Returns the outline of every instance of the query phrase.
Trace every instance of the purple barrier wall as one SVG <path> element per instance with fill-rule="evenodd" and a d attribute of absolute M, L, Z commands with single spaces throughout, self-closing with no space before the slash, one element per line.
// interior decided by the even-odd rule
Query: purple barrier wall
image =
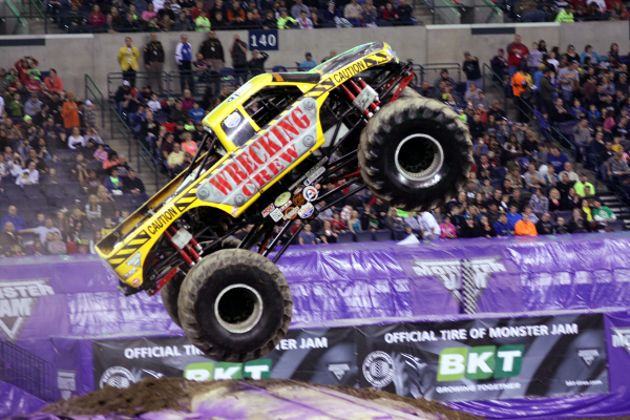
<path fill-rule="evenodd" d="M 615 308 L 630 308 L 630 293 L 626 284 L 630 279 L 630 235 L 621 233 L 610 235 L 579 235 L 519 240 L 463 240 L 404 246 L 388 243 L 347 244 L 332 246 L 292 247 L 279 264 L 287 277 L 294 297 L 294 327 L 322 325 L 332 320 L 347 320 L 355 326 L 361 319 L 375 318 L 386 319 L 398 318 L 419 319 L 435 316 L 439 319 L 453 319 L 465 309 L 483 312 L 523 312 L 541 310 Z M 0 336 L 4 342 L 17 344 L 26 351 L 22 358 L 34 357 L 41 366 L 41 377 L 65 385 L 57 390 L 57 397 L 83 393 L 93 387 L 90 343 L 86 339 L 182 334 L 162 309 L 159 297 L 151 298 L 143 294 L 125 298 L 116 289 L 116 279 L 96 257 L 35 258 L 9 259 L 0 261 Z M 2 358 L 20 351 L 0 349 Z M 44 400 L 51 396 L 40 390 L 34 394 Z M 611 396 L 617 387 L 611 375 Z"/>

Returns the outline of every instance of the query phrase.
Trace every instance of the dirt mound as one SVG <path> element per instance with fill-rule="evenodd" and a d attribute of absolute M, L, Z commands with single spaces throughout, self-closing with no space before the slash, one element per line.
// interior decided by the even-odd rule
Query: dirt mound
<path fill-rule="evenodd" d="M 240 403 L 247 404 L 247 392 L 259 394 L 266 391 L 271 397 L 280 395 L 288 389 L 299 400 L 300 391 L 311 394 L 315 391 L 321 392 L 324 399 L 335 398 L 344 404 L 354 404 L 360 408 L 360 400 L 372 402 L 374 407 L 379 407 L 388 412 L 399 412 L 402 416 L 425 414 L 424 418 L 447 419 L 475 419 L 476 417 L 449 409 L 440 403 L 406 398 L 376 390 L 314 385 L 288 380 L 195 382 L 179 378 L 161 378 L 159 379 L 148 379 L 132 385 L 126 389 L 108 387 L 90 394 L 49 405 L 43 411 L 57 416 L 102 415 L 127 416 L 139 416 L 146 413 L 167 410 L 174 410 L 180 412 L 190 412 L 195 409 L 193 399 L 201 395 L 232 396 Z M 264 412 L 264 407 L 255 408 Z"/>

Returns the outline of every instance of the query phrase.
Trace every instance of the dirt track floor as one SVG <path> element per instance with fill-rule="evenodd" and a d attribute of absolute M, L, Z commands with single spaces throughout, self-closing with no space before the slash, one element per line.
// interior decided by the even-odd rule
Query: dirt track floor
<path fill-rule="evenodd" d="M 73 398 L 67 401 L 61 401 L 48 406 L 42 411 L 59 416 L 69 416 L 109 414 L 128 416 L 138 416 L 148 412 L 163 410 L 189 411 L 191 399 L 195 395 L 206 392 L 216 387 L 239 388 L 239 381 L 194 382 L 179 378 L 161 378 L 159 379 L 146 379 L 125 389 L 121 389 L 109 387 L 84 396 Z M 425 412 L 439 414 L 444 418 L 458 420 L 476 419 L 477 417 L 454 411 L 439 403 L 400 397 L 389 393 L 370 389 L 359 389 L 331 386 L 327 388 L 343 392 L 356 397 L 374 401 L 381 400 L 385 406 L 410 406 L 420 409 Z M 280 385 L 313 386 L 294 381 L 269 380 L 250 382 L 258 387 L 268 387 Z"/>

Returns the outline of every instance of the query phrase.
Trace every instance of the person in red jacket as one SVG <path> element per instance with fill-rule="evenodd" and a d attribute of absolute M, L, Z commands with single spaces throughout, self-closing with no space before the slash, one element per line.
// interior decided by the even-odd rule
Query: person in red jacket
<path fill-rule="evenodd" d="M 51 68 L 48 76 L 44 78 L 44 83 L 50 92 L 61 93 L 64 89 L 64 85 L 62 79 L 58 75 L 55 69 Z"/>
<path fill-rule="evenodd" d="M 106 18 L 98 5 L 94 5 L 88 19 L 92 31 L 100 31 L 106 29 Z"/>
<path fill-rule="evenodd" d="M 522 62 L 526 62 L 527 55 L 530 53 L 526 45 L 521 42 L 521 35 L 515 34 L 514 41 L 507 46 L 508 58 L 508 65 L 509 73 L 510 77 L 515 73 L 520 66 Z"/>

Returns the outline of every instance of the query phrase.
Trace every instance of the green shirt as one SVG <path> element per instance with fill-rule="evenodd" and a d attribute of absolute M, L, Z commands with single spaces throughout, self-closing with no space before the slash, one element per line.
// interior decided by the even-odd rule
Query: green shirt
<path fill-rule="evenodd" d="M 286 29 L 288 25 L 289 24 L 296 25 L 297 21 L 293 18 L 289 16 L 283 18 L 282 16 L 278 18 L 277 23 L 278 29 Z"/>
<path fill-rule="evenodd" d="M 555 19 L 555 22 L 560 23 L 572 23 L 574 22 L 574 18 L 573 13 L 565 11 L 567 10 L 565 9 L 561 9 L 559 13 L 557 15 Z"/>
<path fill-rule="evenodd" d="M 602 207 L 592 209 L 592 215 L 594 219 L 598 221 L 601 220 L 613 220 L 616 218 L 614 214 L 610 208 L 606 206 L 600 206 Z"/>
<path fill-rule="evenodd" d="M 579 181 L 575 183 L 574 188 L 576 192 L 576 194 L 580 197 L 585 197 L 586 193 L 585 194 L 586 186 L 589 186 L 591 195 L 595 195 L 595 188 L 593 184 L 589 182 L 581 183 L 583 182 Z"/>
<path fill-rule="evenodd" d="M 210 20 L 206 17 L 202 15 L 199 15 L 194 21 L 196 29 L 194 29 L 198 32 L 209 32 L 211 29 L 211 25 Z"/>

